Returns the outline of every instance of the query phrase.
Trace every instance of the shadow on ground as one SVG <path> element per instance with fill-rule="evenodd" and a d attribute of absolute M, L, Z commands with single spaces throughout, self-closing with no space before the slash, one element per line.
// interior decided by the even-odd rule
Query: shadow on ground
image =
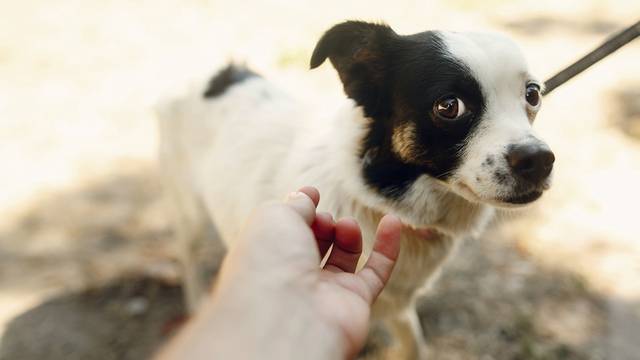
<path fill-rule="evenodd" d="M 605 359 L 606 311 L 602 299 L 588 290 L 580 279 L 571 274 L 545 270 L 522 258 L 513 248 L 493 243 L 470 242 L 453 261 L 434 290 L 434 294 L 426 298 L 419 310 L 433 359 L 466 359 L 486 356 L 497 359 Z M 28 360 L 45 358 L 54 360 L 97 359 L 147 359 L 178 327 L 185 313 L 180 286 L 149 278 L 126 278 L 102 287 L 56 297 L 20 315 L 9 324 L 2 340 L 0 359 Z"/>
<path fill-rule="evenodd" d="M 150 357 L 154 351 L 180 325 L 184 312 L 184 306 L 180 287 L 156 279 L 146 278 L 123 279 L 106 286 L 77 293 L 66 294 L 47 301 L 19 316 L 10 323 L 2 340 L 0 351 L 0 359 L 35 359 L 70 360 L 145 359 Z"/>
<path fill-rule="evenodd" d="M 171 277 L 139 266 L 137 274 L 132 274 L 131 263 L 143 263 L 153 268 L 154 264 L 172 261 L 173 255 L 165 245 L 171 237 L 163 213 L 157 210 L 159 190 L 151 170 L 142 166 L 142 170 L 128 172 L 74 191 L 53 196 L 29 211 L 6 233 L 21 237 L 4 237 L 3 248 L 9 247 L 8 239 L 13 239 L 15 249 L 46 240 L 47 228 L 56 229 L 74 246 L 57 246 L 54 260 L 38 264 L 37 271 L 31 272 L 26 268 L 34 260 L 25 253 L 13 259 L 13 276 L 20 276 L 20 266 L 25 277 L 44 273 L 68 266 L 68 262 L 87 262 L 95 265 L 75 266 L 60 274 L 59 282 L 67 276 L 72 283 L 87 267 L 100 268 L 105 261 L 113 267 L 109 282 L 84 283 L 85 290 L 63 293 L 17 316 L 8 324 L 0 346 L 0 360 L 55 359 L 146 359 L 177 327 L 184 312 L 180 288 Z M 574 274 L 545 268 L 511 242 L 493 237 L 491 233 L 481 240 L 467 241 L 445 270 L 443 276 L 420 308 L 425 332 L 433 357 L 437 359 L 468 359 L 481 357 L 501 359 L 604 359 L 607 327 L 607 310 L 603 299 L 590 290 L 587 283 Z M 19 279 L 3 283 L 11 289 L 20 288 Z M 118 234 L 115 247 L 110 241 L 87 241 L 113 237 L 114 232 Z M 47 248 L 39 249 L 39 256 L 44 258 Z M 102 216 L 109 220 L 97 220 L 94 216 Z M 118 271 L 126 275 L 115 276 Z"/>
<path fill-rule="evenodd" d="M 14 292 L 39 291 L 43 289 L 62 290 L 89 288 L 109 281 L 124 274 L 159 273 L 164 277 L 175 278 L 176 268 L 171 249 L 172 232 L 168 223 L 157 177 L 153 168 L 145 163 L 124 163 L 116 172 L 99 179 L 86 181 L 83 185 L 62 191 L 42 194 L 38 201 L 0 229 L 0 292 Z"/>
<path fill-rule="evenodd" d="M 423 327 L 435 359 L 457 359 L 480 358 L 484 356 L 495 359 L 606 359 L 607 308 L 605 299 L 591 290 L 583 279 L 573 273 L 546 268 L 537 263 L 522 250 L 503 239 L 488 238 L 467 241 L 445 270 L 441 279 L 435 284 L 433 296 L 427 296 L 420 307 Z"/>

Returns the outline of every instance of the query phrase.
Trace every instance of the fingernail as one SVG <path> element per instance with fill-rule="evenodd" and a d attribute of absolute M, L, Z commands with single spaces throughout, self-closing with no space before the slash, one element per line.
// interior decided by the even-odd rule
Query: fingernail
<path fill-rule="evenodd" d="M 307 195 L 301 192 L 295 191 L 297 192 L 292 192 L 286 195 L 285 199 L 284 200 L 285 203 L 288 203 L 292 201 L 296 201 L 304 198 L 308 196 Z"/>

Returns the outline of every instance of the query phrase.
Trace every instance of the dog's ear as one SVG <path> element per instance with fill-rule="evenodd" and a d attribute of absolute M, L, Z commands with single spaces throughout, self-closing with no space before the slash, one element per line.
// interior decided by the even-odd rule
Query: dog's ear
<path fill-rule="evenodd" d="M 311 69 L 319 67 L 328 57 L 336 70 L 343 84 L 345 93 L 365 108 L 365 112 L 369 117 L 379 108 L 378 104 L 381 100 L 385 79 L 385 74 L 388 63 L 387 49 L 398 36 L 389 26 L 358 21 L 348 21 L 334 26 L 325 33 L 317 44 L 311 58 L 310 65 Z"/>

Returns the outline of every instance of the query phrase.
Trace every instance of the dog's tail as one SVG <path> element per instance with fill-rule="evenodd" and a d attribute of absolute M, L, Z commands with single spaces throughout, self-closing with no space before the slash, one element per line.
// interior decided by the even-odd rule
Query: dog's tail
<path fill-rule="evenodd" d="M 230 63 L 211 78 L 203 95 L 205 98 L 210 99 L 220 96 L 226 92 L 229 87 L 242 82 L 250 78 L 259 77 L 259 75 L 251 70 L 245 65 Z"/>

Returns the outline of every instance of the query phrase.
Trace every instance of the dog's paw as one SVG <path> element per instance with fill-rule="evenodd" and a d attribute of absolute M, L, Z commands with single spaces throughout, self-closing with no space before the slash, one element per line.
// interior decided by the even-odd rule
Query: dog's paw
<path fill-rule="evenodd" d="M 422 338 L 418 339 L 415 336 L 410 324 L 402 319 L 394 319 L 383 321 L 379 320 L 371 324 L 366 344 L 358 356 L 358 359 L 365 360 L 385 360 L 389 359 L 398 360 L 409 360 L 424 359 L 426 355 L 426 346 Z"/>

